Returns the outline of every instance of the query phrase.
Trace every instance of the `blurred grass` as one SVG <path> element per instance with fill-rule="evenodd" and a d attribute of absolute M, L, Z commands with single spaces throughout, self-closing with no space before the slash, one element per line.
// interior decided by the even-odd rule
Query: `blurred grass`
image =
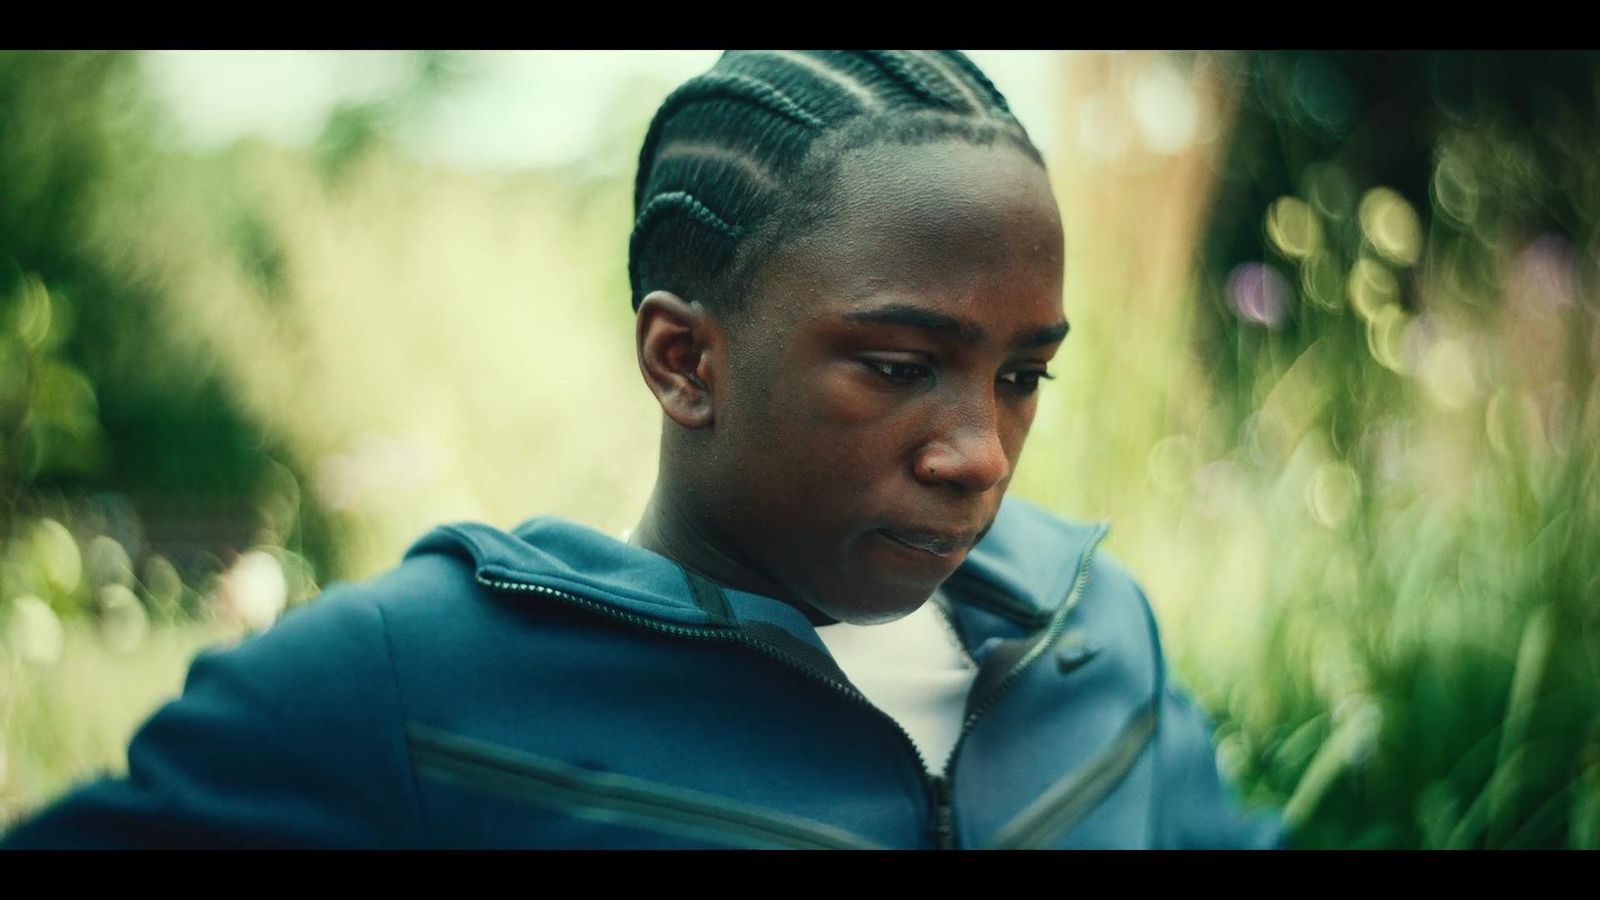
<path fill-rule="evenodd" d="M 65 624 L 59 660 L 45 666 L 25 659 L 14 651 L 0 646 L 0 730 L 7 738 L 0 746 L 0 828 L 94 772 L 126 772 L 126 745 L 136 728 L 180 688 L 191 657 L 203 647 L 218 645 L 237 633 L 217 624 L 158 624 L 136 648 L 110 648 L 95 623 L 79 619 Z"/>
<path fill-rule="evenodd" d="M 1592 243 L 1580 250 L 1491 215 L 1493 189 L 1479 187 L 1480 216 L 1452 222 L 1449 195 L 1418 215 L 1403 197 L 1378 185 L 1351 184 L 1345 209 L 1326 201 L 1313 178 L 1301 197 L 1267 197 L 1255 240 L 1269 265 L 1287 274 L 1286 317 L 1273 319 L 1223 293 L 1224 348 L 1202 339 L 1210 311 L 1192 275 L 1203 237 L 1217 228 L 1213 195 L 1240 153 L 1225 129 L 1175 155 L 1139 143 L 1138 87 L 1177 68 L 1172 56 L 1087 54 L 1069 59 L 1066 155 L 1051 162 L 1068 227 L 1068 314 L 1075 324 L 1053 384 L 1013 487 L 1067 513 L 1113 520 L 1109 543 L 1147 583 L 1176 669 L 1218 719 L 1219 761 L 1251 803 L 1283 808 L 1300 847 L 1595 847 L 1600 835 L 1600 608 L 1592 549 L 1600 545 L 1600 478 L 1592 451 L 1600 435 L 1595 364 L 1600 355 Z M 1490 183 L 1520 139 L 1473 145 L 1481 136 L 1446 132 L 1429 163 L 1434 182 Z M 1233 121 L 1241 97 L 1235 60 L 1202 56 L 1183 78 L 1204 119 Z M 1212 352 L 1241 353 L 1241 373 L 1231 382 Z M 1420 218 L 1413 256 L 1392 239 Z M 1305 217 L 1298 234 L 1285 234 L 1285 210 Z"/>
<path fill-rule="evenodd" d="M 1594 200 L 1546 221 L 1519 213 L 1528 197 L 1572 180 L 1576 162 L 1544 162 L 1516 130 L 1450 126 L 1426 137 L 1417 185 L 1358 164 L 1360 127 L 1331 70 L 1293 62 L 1258 93 L 1296 97 L 1294 112 L 1262 116 L 1238 56 L 1074 53 L 1061 59 L 1062 113 L 1050 169 L 1068 231 L 1067 313 L 1073 323 L 1012 489 L 1072 517 L 1112 519 L 1110 546 L 1146 583 L 1176 670 L 1218 720 L 1218 760 L 1249 803 L 1284 808 L 1301 847 L 1600 847 L 1600 479 L 1592 450 L 1600 437 Z M 85 233 L 95 261 L 155 299 L 162 338 L 202 361 L 278 454 L 252 494 L 249 554 L 174 574 L 130 548 L 126 567 L 105 564 L 104 528 L 65 505 L 19 505 L 0 608 L 7 615 L 0 809 L 14 816 L 97 768 L 119 766 L 127 735 L 157 702 L 176 693 L 192 649 L 314 592 L 316 582 L 380 572 L 427 526 L 454 517 L 510 524 L 533 514 L 561 514 L 613 532 L 632 523 L 653 479 L 658 413 L 637 381 L 624 264 L 629 178 L 590 166 L 527 172 L 468 171 L 410 161 L 385 139 L 382 121 L 402 105 L 341 112 L 317 146 L 299 151 L 247 140 L 213 153 L 153 149 Z M 653 108 L 643 87 L 610 117 L 619 123 L 598 154 L 631 153 Z M 149 611 L 149 637 L 118 653 L 97 636 L 131 614 L 118 585 Z M 313 571 L 314 546 L 288 550 L 306 518 L 323 517 L 336 568 Z M 62 649 L 50 663 L 36 647 L 40 605 L 64 622 Z M 1240 148 L 1269 146 L 1280 158 L 1240 157 Z M 1259 193 L 1257 207 L 1236 201 L 1243 182 Z M 1583 146 L 1557 127 L 1540 140 Z"/>

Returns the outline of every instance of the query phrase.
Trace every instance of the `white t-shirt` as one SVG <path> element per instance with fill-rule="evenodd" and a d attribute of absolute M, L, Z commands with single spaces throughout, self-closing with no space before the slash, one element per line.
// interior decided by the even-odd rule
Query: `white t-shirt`
<path fill-rule="evenodd" d="M 975 680 L 977 668 L 932 597 L 915 611 L 893 622 L 864 627 L 842 622 L 816 627 L 818 636 L 844 673 L 869 701 L 896 720 L 912 739 L 930 772 L 940 774 L 960 732 L 966 698 Z M 633 528 L 625 529 L 618 537 L 627 543 Z"/>
<path fill-rule="evenodd" d="M 836 662 L 867 699 L 901 724 L 913 740 L 930 772 L 940 774 L 960 732 L 966 699 L 978 670 L 932 598 L 911 614 L 893 622 L 867 626 L 840 623 L 818 626 L 815 630 Z"/>

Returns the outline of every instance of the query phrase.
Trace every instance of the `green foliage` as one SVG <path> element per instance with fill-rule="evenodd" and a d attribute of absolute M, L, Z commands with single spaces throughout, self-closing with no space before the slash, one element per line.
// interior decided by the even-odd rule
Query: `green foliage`
<path fill-rule="evenodd" d="M 0 535 L 11 532 L 14 517 L 26 517 L 41 497 L 109 490 L 136 497 L 221 498 L 256 492 L 283 453 L 240 406 L 204 354 L 174 338 L 160 285 L 142 278 L 123 261 L 128 238 L 115 230 L 127 223 L 108 216 L 146 208 L 162 162 L 153 137 L 159 119 L 141 95 L 137 59 L 130 54 L 9 52 L 0 55 L 0 169 L 7 173 L 7 189 L 0 193 L 0 500 L 6 512 Z M 237 235 L 240 253 L 260 279 L 271 281 L 283 260 L 273 256 L 272 236 L 242 217 Z"/>
<path fill-rule="evenodd" d="M 319 512 L 298 495 L 300 478 L 273 459 L 275 449 L 203 355 L 174 338 L 160 288 L 125 263 L 126 238 L 108 225 L 146 206 L 161 160 L 152 138 L 157 122 L 141 95 L 137 59 L 130 54 L 0 52 L 0 283 L 0 726 L 0 817 L 37 802 L 98 766 L 115 765 L 132 724 L 160 697 L 171 693 L 184 662 L 203 635 L 212 639 L 259 613 L 247 609 L 249 599 L 279 594 L 225 575 L 227 546 L 273 554 L 284 581 L 282 603 L 302 600 L 316 591 L 313 562 L 332 558 L 318 543 Z M 242 231 L 242 255 L 259 257 L 263 279 L 272 276 L 268 237 Z M 78 707 L 93 694 L 92 713 Z"/>
<path fill-rule="evenodd" d="M 1591 548 L 1600 546 L 1600 475 L 1595 462 L 1600 324 L 1595 263 L 1600 215 L 1589 148 L 1600 135 L 1593 54 L 1254 54 L 1239 69 L 1246 96 L 1206 248 L 1198 347 L 1224 427 L 1241 437 L 1232 456 L 1249 472 L 1268 532 L 1267 645 L 1252 649 L 1261 682 L 1242 706 L 1227 699 L 1238 687 L 1197 676 L 1224 721 L 1232 763 L 1249 793 L 1286 804 L 1302 845 L 1413 847 L 1594 846 L 1596 738 L 1600 725 L 1600 607 Z M 1307 506 L 1278 505 L 1274 496 L 1304 488 Z M 1240 279 L 1254 265 L 1268 268 L 1266 283 Z M 1320 460 L 1309 480 L 1296 473 L 1308 456 Z"/>

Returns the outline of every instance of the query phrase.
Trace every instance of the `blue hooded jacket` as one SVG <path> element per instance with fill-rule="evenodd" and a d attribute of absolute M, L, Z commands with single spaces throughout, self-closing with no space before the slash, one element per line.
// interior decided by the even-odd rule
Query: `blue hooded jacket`
<path fill-rule="evenodd" d="M 478 523 L 440 526 L 412 546 L 401 566 L 367 583 L 339 585 L 233 649 L 205 651 L 193 663 L 182 695 L 152 716 L 129 745 L 128 775 L 83 786 L 7 833 L 2 846 L 725 848 L 1266 848 L 1284 844 L 1276 817 L 1241 814 L 1218 772 L 1206 720 L 1169 680 L 1147 600 L 1129 575 L 1097 548 L 1106 528 L 1069 523 L 1024 500 L 1006 498 L 994 526 L 943 587 L 951 618 L 980 669 L 967 701 L 961 738 L 947 761 L 924 761 L 903 729 L 852 686 L 799 610 L 774 599 L 721 587 L 661 556 L 557 517 L 536 518 L 508 533 Z"/>

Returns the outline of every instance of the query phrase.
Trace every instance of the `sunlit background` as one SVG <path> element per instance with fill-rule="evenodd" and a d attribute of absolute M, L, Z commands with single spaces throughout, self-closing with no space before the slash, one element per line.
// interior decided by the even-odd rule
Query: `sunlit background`
<path fill-rule="evenodd" d="M 1600 56 L 1592 54 L 1324 53 L 1201 54 L 973 51 L 1047 157 L 1068 230 L 1067 339 L 1011 490 L 1073 518 L 1111 520 L 1109 547 L 1145 581 L 1174 667 L 1217 722 L 1218 760 L 1248 804 L 1284 808 L 1300 847 L 1600 847 L 1600 381 Z M 382 572 L 433 523 L 474 518 L 508 527 L 537 514 L 559 514 L 615 533 L 635 522 L 653 482 L 661 414 L 636 371 L 625 261 L 633 168 L 649 116 L 672 87 L 713 63 L 715 52 L 0 53 L 0 828 L 99 770 L 123 770 L 126 740 L 154 707 L 176 695 L 193 652 L 265 627 L 331 582 Z"/>

